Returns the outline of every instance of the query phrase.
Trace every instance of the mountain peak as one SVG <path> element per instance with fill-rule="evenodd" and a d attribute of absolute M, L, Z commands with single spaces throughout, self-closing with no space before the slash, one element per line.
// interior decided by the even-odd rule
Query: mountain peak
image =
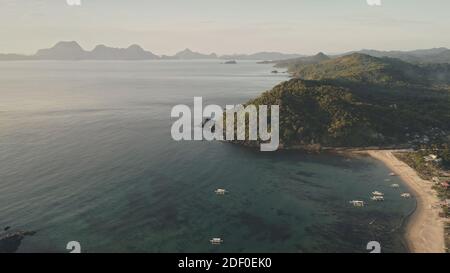
<path fill-rule="evenodd" d="M 329 60 L 330 58 L 330 57 L 322 52 L 319 52 L 319 53 L 311 57 L 311 59 L 317 62 L 326 61 L 324 60 Z"/>
<path fill-rule="evenodd" d="M 57 43 L 51 48 L 39 50 L 36 54 L 37 57 L 43 59 L 52 59 L 56 60 L 65 59 L 82 59 L 86 57 L 87 52 L 75 41 L 61 41 Z"/>
<path fill-rule="evenodd" d="M 159 57 L 148 51 L 146 51 L 140 46 L 136 44 L 132 44 L 127 48 L 118 48 L 108 47 L 104 45 L 98 45 L 93 51 L 89 52 L 89 59 L 106 60 L 141 60 L 158 59 Z"/>
<path fill-rule="evenodd" d="M 100 45 L 96 45 L 94 49 L 89 53 L 93 54 L 97 54 L 95 53 L 100 52 L 105 51 L 110 49 L 109 47 L 103 44 L 98 44 Z"/>
<path fill-rule="evenodd" d="M 77 43 L 79 42 L 73 41 L 61 41 L 57 42 L 54 46 L 54 47 L 61 46 L 73 46 L 82 47 Z"/>
<path fill-rule="evenodd" d="M 213 53 L 208 55 L 209 54 L 204 54 L 196 52 L 193 51 L 188 48 L 186 48 L 186 49 L 177 53 L 176 53 L 174 57 L 180 59 L 217 59 L 217 55 Z"/>
<path fill-rule="evenodd" d="M 144 50 L 140 45 L 136 44 L 133 44 L 129 46 L 128 49 L 133 50 L 135 50 L 144 51 Z"/>
<path fill-rule="evenodd" d="M 300 57 L 292 59 L 289 59 L 278 62 L 276 66 L 279 67 L 289 67 L 287 68 L 299 67 L 307 65 L 316 64 L 326 61 L 330 60 L 331 58 L 323 53 L 324 52 L 320 52 L 317 54 L 312 56 Z"/>
<path fill-rule="evenodd" d="M 39 50 L 36 54 L 37 59 L 62 60 L 81 60 L 85 59 L 100 60 L 141 60 L 158 59 L 159 57 L 148 51 L 146 51 L 140 46 L 136 44 L 131 45 L 127 48 L 117 48 L 109 47 L 103 44 L 99 44 L 91 51 L 85 51 L 76 41 L 60 41 L 51 48 Z"/>
<path fill-rule="evenodd" d="M 175 54 L 175 56 L 183 54 L 197 54 L 197 53 L 188 48 L 185 48 L 185 49 Z"/>
<path fill-rule="evenodd" d="M 61 41 L 57 43 L 51 48 L 55 49 L 57 48 L 66 49 L 70 49 L 84 51 L 84 49 L 77 43 L 79 42 L 73 41 Z"/>
<path fill-rule="evenodd" d="M 348 55 L 341 57 L 342 58 L 349 57 L 349 58 L 366 59 L 378 59 L 375 57 L 371 56 L 367 54 L 356 52 L 354 53 L 352 53 Z"/>
<path fill-rule="evenodd" d="M 376 57 L 370 55 L 357 52 L 346 55 L 332 60 L 340 63 L 351 63 L 358 64 L 377 63 L 382 63 L 383 59 L 384 58 L 380 58 Z"/>

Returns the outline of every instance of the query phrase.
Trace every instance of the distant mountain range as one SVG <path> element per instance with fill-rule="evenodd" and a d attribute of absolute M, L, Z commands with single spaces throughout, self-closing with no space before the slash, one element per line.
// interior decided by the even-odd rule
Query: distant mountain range
<path fill-rule="evenodd" d="M 297 58 L 302 57 L 305 55 L 295 54 L 287 54 L 276 52 L 258 52 L 260 53 L 248 54 L 241 54 L 225 55 L 221 56 L 222 59 L 235 60 L 257 60 L 268 61 L 283 60 Z"/>
<path fill-rule="evenodd" d="M 385 57 L 397 59 L 414 64 L 450 64 L 450 49 L 444 48 L 434 48 L 432 49 L 424 49 L 409 51 L 381 51 L 364 49 L 359 51 L 354 51 L 336 55 L 325 55 L 323 52 L 313 56 L 305 56 L 287 59 L 276 59 L 272 61 L 264 62 L 265 63 L 274 63 L 278 67 L 291 67 L 294 65 L 300 66 L 308 64 L 316 64 L 327 60 L 358 53 L 379 58 Z"/>
<path fill-rule="evenodd" d="M 349 52 L 337 55 L 327 55 L 322 52 L 312 56 L 303 56 L 292 58 L 274 58 L 269 61 L 265 61 L 261 63 L 274 63 L 278 67 L 291 67 L 295 65 L 299 66 L 309 64 L 316 64 L 328 60 L 358 53 L 375 57 L 380 58 L 384 57 L 397 59 L 414 64 L 450 64 L 450 49 L 444 48 L 435 48 L 431 49 L 422 49 L 410 51 L 383 51 L 363 49 L 364 50 Z"/>
<path fill-rule="evenodd" d="M 409 51 L 381 51 L 364 49 L 356 53 L 360 53 L 376 57 L 387 57 L 399 59 L 407 62 L 414 63 L 450 63 L 450 49 L 444 48 L 435 48 L 431 49 L 425 49 Z"/>
<path fill-rule="evenodd" d="M 288 67 L 301 65 L 316 64 L 330 59 L 332 58 L 328 56 L 321 52 L 316 55 L 312 56 L 300 57 L 292 59 L 282 60 L 277 61 L 275 62 L 277 67 Z"/>
<path fill-rule="evenodd" d="M 97 45 L 92 52 L 88 52 L 87 59 L 114 60 L 116 59 L 121 60 L 147 60 L 158 59 L 158 56 L 148 51 L 146 51 L 137 45 L 132 45 L 125 49 L 123 48 L 114 48 L 108 47 L 104 45 Z"/>
<path fill-rule="evenodd" d="M 189 49 L 186 49 L 182 51 L 177 53 L 172 57 L 175 59 L 183 59 L 187 60 L 191 59 L 216 59 L 219 57 L 214 53 L 208 55 L 196 52 L 194 52 Z"/>
<path fill-rule="evenodd" d="M 394 58 L 384 57 L 374 57 L 369 55 L 358 53 L 354 53 L 346 56 L 326 60 L 316 63 L 305 64 L 301 63 L 290 65 L 288 69 L 295 77 L 299 77 L 306 80 L 327 80 L 343 79 L 367 83 L 378 84 L 416 85 L 427 86 L 433 83 L 438 84 L 450 84 L 450 64 L 414 64 Z"/>
<path fill-rule="evenodd" d="M 115 48 L 104 45 L 98 45 L 91 51 L 84 50 L 76 41 L 62 41 L 47 49 L 40 49 L 33 55 L 7 54 L 0 54 L 0 61 L 4 60 L 8 61 L 21 60 L 156 60 L 160 59 L 167 60 L 221 59 L 228 60 L 249 60 L 262 61 L 262 63 L 275 63 L 279 67 L 289 67 L 295 64 L 315 64 L 326 60 L 356 53 L 359 53 L 376 57 L 386 57 L 399 59 L 403 61 L 415 64 L 444 63 L 450 63 L 450 49 L 442 48 L 425 49 L 409 51 L 381 51 L 365 49 L 360 51 L 355 51 L 337 55 L 325 55 L 323 52 L 313 56 L 309 56 L 298 54 L 287 54 L 276 52 L 261 52 L 250 54 L 218 55 L 214 53 L 209 54 L 205 54 L 186 49 L 171 56 L 164 55 L 160 56 L 145 50 L 140 46 L 135 44 L 125 48 Z"/>
<path fill-rule="evenodd" d="M 294 54 L 286 54 L 275 52 L 263 52 L 247 55 L 229 55 L 219 56 L 215 53 L 209 54 L 203 54 L 186 49 L 171 56 L 164 55 L 159 56 L 149 51 L 144 50 L 140 45 L 132 45 L 127 48 L 115 48 L 102 45 L 98 45 L 91 51 L 84 50 L 76 41 L 62 41 L 50 48 L 38 50 L 36 54 L 32 55 L 6 54 L 0 54 L 0 60 L 6 60 L 10 61 L 15 60 L 155 60 L 159 59 L 170 60 L 218 59 L 249 60 L 281 60 L 299 57 L 302 55 Z"/>
<path fill-rule="evenodd" d="M 22 59 L 37 60 L 148 60 L 159 59 L 159 56 L 143 49 L 138 45 L 132 45 L 127 48 L 114 48 L 103 45 L 98 45 L 91 51 L 85 51 L 76 41 L 71 41 L 69 42 L 60 42 L 51 48 L 38 50 L 36 54 L 30 56 L 16 55 L 11 57 L 11 54 L 4 55 L 0 55 L 0 60 L 5 59 L 9 60 L 13 59 L 24 60 Z"/>

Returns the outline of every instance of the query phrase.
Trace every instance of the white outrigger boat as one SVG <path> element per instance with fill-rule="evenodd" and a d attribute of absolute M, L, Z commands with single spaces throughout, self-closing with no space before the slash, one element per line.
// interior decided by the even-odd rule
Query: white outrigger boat
<path fill-rule="evenodd" d="M 384 193 L 377 191 L 375 191 L 371 193 L 375 196 L 384 196 Z"/>
<path fill-rule="evenodd" d="M 228 191 L 224 189 L 218 189 L 214 191 L 216 192 L 215 193 L 218 195 L 225 195 Z"/>
<path fill-rule="evenodd" d="M 397 174 L 393 172 L 392 172 L 388 175 L 392 177 L 394 176 L 397 176 Z"/>
<path fill-rule="evenodd" d="M 223 243 L 223 240 L 220 238 L 212 238 L 210 241 L 211 244 L 214 245 L 219 245 Z"/>
<path fill-rule="evenodd" d="M 371 200 L 376 201 L 384 201 L 384 197 L 382 196 L 373 196 L 371 199 Z"/>
<path fill-rule="evenodd" d="M 363 201 L 355 200 L 353 200 L 349 202 L 351 204 L 356 207 L 363 207 L 365 206 L 365 202 Z"/>
<path fill-rule="evenodd" d="M 401 197 L 406 198 L 410 198 L 411 196 L 411 194 L 409 193 L 405 193 L 401 194 Z"/>
<path fill-rule="evenodd" d="M 399 188 L 400 187 L 399 184 L 392 184 L 391 187 L 394 188 Z"/>

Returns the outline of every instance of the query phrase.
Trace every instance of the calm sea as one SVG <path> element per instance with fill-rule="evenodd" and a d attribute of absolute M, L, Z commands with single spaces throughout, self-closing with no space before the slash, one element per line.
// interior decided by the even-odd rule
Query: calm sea
<path fill-rule="evenodd" d="M 379 241 L 384 252 L 405 252 L 401 225 L 415 207 L 415 200 L 402 200 L 400 194 L 404 188 L 392 189 L 389 184 L 402 182 L 398 179 L 388 177 L 389 170 L 379 162 L 366 157 L 354 158 L 332 155 L 306 155 L 295 152 L 262 153 L 227 144 L 212 142 L 174 142 L 170 135 L 170 109 L 180 103 L 192 105 L 194 96 L 202 96 L 205 104 L 215 103 L 221 105 L 242 103 L 288 78 L 285 74 L 271 74 L 272 66 L 240 61 L 237 65 L 224 65 L 217 61 L 85 62 L 0 62 L 0 227 L 10 226 L 14 229 L 35 230 L 37 234 L 23 240 L 18 252 L 67 252 L 66 245 L 68 241 L 80 241 L 83 252 L 367 252 L 366 245 L 369 241 Z M 369 202 L 370 193 L 375 190 L 385 192 L 386 202 Z M 348 203 L 354 199 L 368 201 L 368 207 L 354 208 Z M 211 246 L 209 239 L 220 236 L 225 242 L 219 246 Z M 216 196 L 213 191 L 218 188 L 228 189 L 229 195 Z"/>

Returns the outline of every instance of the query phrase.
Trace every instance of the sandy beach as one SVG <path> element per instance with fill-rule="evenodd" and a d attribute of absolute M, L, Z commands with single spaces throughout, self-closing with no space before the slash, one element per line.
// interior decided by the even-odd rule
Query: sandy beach
<path fill-rule="evenodd" d="M 366 152 L 374 158 L 381 161 L 401 178 L 407 184 L 417 201 L 417 208 L 409 220 L 406 229 L 406 239 L 410 250 L 414 253 L 441 253 L 445 252 L 444 228 L 444 221 L 439 216 L 440 209 L 439 200 L 435 192 L 432 188 L 432 182 L 421 179 L 417 173 L 409 166 L 395 157 L 392 150 L 371 150 Z"/>

